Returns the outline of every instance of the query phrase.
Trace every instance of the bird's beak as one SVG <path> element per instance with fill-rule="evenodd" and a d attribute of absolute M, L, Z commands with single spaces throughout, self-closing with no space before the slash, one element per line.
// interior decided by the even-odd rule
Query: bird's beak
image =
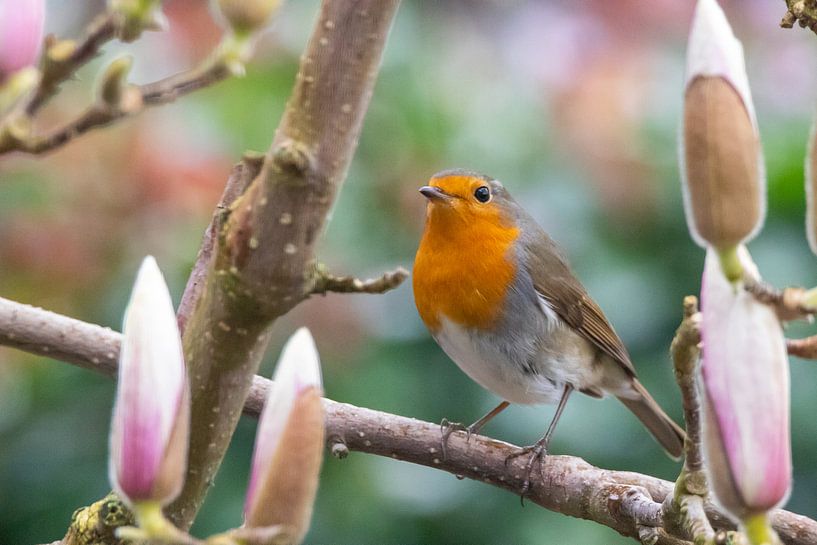
<path fill-rule="evenodd" d="M 419 192 L 431 202 L 448 202 L 452 197 L 446 193 L 438 187 L 430 186 L 424 186 L 419 189 Z"/>

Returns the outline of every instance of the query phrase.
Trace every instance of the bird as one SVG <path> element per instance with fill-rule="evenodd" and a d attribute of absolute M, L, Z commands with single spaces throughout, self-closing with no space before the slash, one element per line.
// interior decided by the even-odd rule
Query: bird
<path fill-rule="evenodd" d="M 541 466 L 557 423 L 573 390 L 597 398 L 613 395 L 638 418 L 669 455 L 677 460 L 682 455 L 685 433 L 660 407 L 637 378 L 636 370 L 624 345 L 604 314 L 574 274 L 561 249 L 525 209 L 516 202 L 500 181 L 491 177 L 461 168 L 438 172 L 419 191 L 427 200 L 425 224 L 413 267 L 413 292 L 418 313 L 439 346 L 471 379 L 503 400 L 491 411 L 468 427 L 444 420 L 443 450 L 452 431 L 465 430 L 469 438 L 511 404 L 557 404 L 555 414 L 541 440 L 511 456 L 530 453 L 521 497 L 530 489 L 530 473 L 537 460 Z"/>

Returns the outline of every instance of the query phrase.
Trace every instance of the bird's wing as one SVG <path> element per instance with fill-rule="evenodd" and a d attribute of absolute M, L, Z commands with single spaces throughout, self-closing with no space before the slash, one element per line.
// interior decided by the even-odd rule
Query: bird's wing
<path fill-rule="evenodd" d="M 636 372 L 625 347 L 597 304 L 593 301 L 571 271 L 567 262 L 560 254 L 559 249 L 549 236 L 537 225 L 534 232 L 539 231 L 524 243 L 527 271 L 532 279 L 535 290 L 550 306 L 556 314 L 579 334 L 622 365 L 630 375 L 635 376 Z"/>

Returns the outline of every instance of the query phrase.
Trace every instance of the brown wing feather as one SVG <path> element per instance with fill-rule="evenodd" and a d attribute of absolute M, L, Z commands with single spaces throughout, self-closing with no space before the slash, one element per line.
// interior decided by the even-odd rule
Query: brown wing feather
<path fill-rule="evenodd" d="M 527 268 L 537 292 L 550 304 L 557 315 L 577 332 L 619 363 L 632 376 L 636 375 L 635 369 L 622 342 L 598 306 L 586 292 L 581 284 L 572 273 L 565 259 L 560 255 L 559 248 L 541 229 L 537 229 L 539 236 L 530 237 L 525 246 L 528 254 Z"/>

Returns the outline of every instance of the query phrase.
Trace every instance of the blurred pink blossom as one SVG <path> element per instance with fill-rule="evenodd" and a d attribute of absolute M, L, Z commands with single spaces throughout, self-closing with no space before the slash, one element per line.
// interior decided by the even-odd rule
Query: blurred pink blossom
<path fill-rule="evenodd" d="M 42 44 L 45 10 L 45 0 L 0 0 L 0 82 L 9 75 L 37 62 Z"/>

